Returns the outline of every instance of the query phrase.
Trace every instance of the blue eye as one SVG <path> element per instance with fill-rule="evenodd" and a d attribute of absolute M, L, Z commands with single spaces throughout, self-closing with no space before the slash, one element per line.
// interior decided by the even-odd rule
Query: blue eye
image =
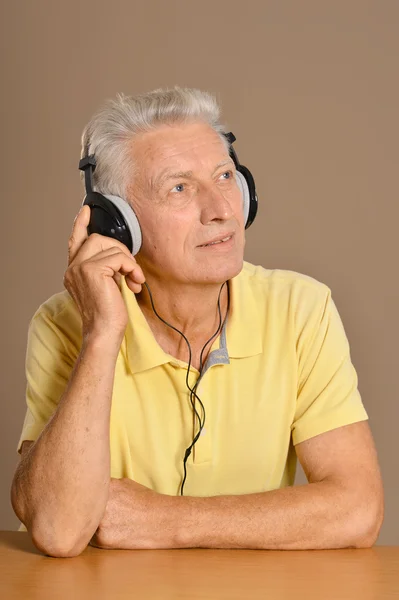
<path fill-rule="evenodd" d="M 184 184 L 177 184 L 172 190 L 172 191 L 177 188 L 184 186 Z"/>
<path fill-rule="evenodd" d="M 232 172 L 230 171 L 226 171 L 228 172 L 225 172 L 221 175 L 227 175 L 225 174 L 229 175 L 228 179 L 230 179 L 232 174 Z"/>

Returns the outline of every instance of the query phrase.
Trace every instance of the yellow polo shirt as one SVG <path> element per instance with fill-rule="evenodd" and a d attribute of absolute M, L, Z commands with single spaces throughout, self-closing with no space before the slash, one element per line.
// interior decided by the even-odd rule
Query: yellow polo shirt
<path fill-rule="evenodd" d="M 294 484 L 296 465 L 295 445 L 309 438 L 341 426 L 368 419 L 357 388 L 357 375 L 351 361 L 349 344 L 329 288 L 311 277 L 293 271 L 268 269 L 245 262 L 242 271 L 230 281 L 230 311 L 223 331 L 213 343 L 197 389 L 206 411 L 205 428 L 188 460 L 184 495 L 209 496 L 221 494 L 244 494 L 271 490 Z M 111 477 L 130 478 L 160 493 L 179 495 L 183 476 L 183 456 L 197 430 L 185 382 L 187 363 L 164 352 L 157 342 L 133 294 L 122 277 L 122 292 L 128 311 L 129 321 L 116 363 L 110 424 Z M 27 412 L 17 451 L 25 440 L 36 440 L 54 412 L 66 386 L 81 346 L 81 322 L 78 310 L 68 292 L 64 290 L 52 296 L 38 308 L 29 325 L 26 361 L 26 392 Z M 189 381 L 192 388 L 200 374 L 195 368 L 191 368 Z"/>

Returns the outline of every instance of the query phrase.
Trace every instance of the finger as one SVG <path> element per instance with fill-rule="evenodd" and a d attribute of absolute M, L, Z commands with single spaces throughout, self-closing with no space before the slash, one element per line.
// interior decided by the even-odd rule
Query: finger
<path fill-rule="evenodd" d="M 142 285 L 145 281 L 145 277 L 141 269 L 133 258 L 134 263 L 132 269 L 128 266 L 125 267 L 125 264 L 129 265 L 129 263 L 125 263 L 125 259 L 123 259 L 123 263 L 119 271 L 116 275 L 120 277 L 120 280 L 118 285 L 121 290 L 121 279 L 124 275 L 126 284 L 133 293 L 140 293 L 142 290 Z"/>
<path fill-rule="evenodd" d="M 134 257 L 125 244 L 114 238 L 93 232 L 88 238 L 80 249 L 78 259 L 80 263 L 90 259 L 94 256 L 102 252 L 112 248 L 124 253 L 129 259 Z"/>
<path fill-rule="evenodd" d="M 113 277 L 114 280 L 118 286 L 119 289 L 121 290 L 122 275 L 119 273 L 115 273 Z"/>
<path fill-rule="evenodd" d="M 142 284 L 133 282 L 129 277 L 127 277 L 125 278 L 126 284 L 132 292 L 136 294 L 141 292 L 142 290 Z"/>
<path fill-rule="evenodd" d="M 134 278 L 143 282 L 145 278 L 141 268 L 136 261 L 132 255 L 126 247 L 122 245 L 124 248 L 120 248 L 116 245 L 101 251 L 96 254 L 89 257 L 86 261 L 82 261 L 81 264 L 84 262 L 101 262 L 102 260 L 115 255 L 122 254 L 127 257 L 130 265 L 131 262 L 132 270 L 128 273 L 125 274 L 131 276 L 134 274 Z"/>
<path fill-rule="evenodd" d="M 138 283 L 143 283 L 143 275 L 140 268 L 132 257 L 128 257 L 125 253 L 120 251 L 117 249 L 110 249 L 100 253 L 94 257 L 80 263 L 79 266 L 85 271 L 92 273 L 98 272 L 112 277 L 118 272 L 123 275 Z"/>
<path fill-rule="evenodd" d="M 83 205 L 74 220 L 72 231 L 68 241 L 68 265 L 71 264 L 79 250 L 88 237 L 87 227 L 88 227 L 90 220 L 90 207 L 87 205 Z"/>
<path fill-rule="evenodd" d="M 106 249 L 102 250 L 86 259 L 86 261 L 98 261 L 108 257 L 112 256 L 121 252 L 126 255 L 131 262 L 132 262 L 133 268 L 131 272 L 127 274 L 130 277 L 137 282 L 144 283 L 145 277 L 143 272 L 140 266 L 125 245 L 121 244 L 120 246 L 114 245 Z M 80 258 L 85 253 L 85 249 L 81 253 Z M 82 259 L 80 263 L 84 262 Z M 88 245 L 89 241 L 85 244 Z"/>

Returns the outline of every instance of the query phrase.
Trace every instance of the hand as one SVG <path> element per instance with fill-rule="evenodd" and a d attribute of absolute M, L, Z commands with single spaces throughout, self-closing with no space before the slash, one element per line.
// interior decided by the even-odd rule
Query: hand
<path fill-rule="evenodd" d="M 127 549 L 155 549 L 176 547 L 177 517 L 178 512 L 177 505 L 179 498 L 158 493 L 128 478 L 119 479 L 111 478 L 109 490 L 109 497 L 103 517 L 90 543 L 92 545 L 100 548 Z"/>
<path fill-rule="evenodd" d="M 89 205 L 84 205 L 75 219 L 68 245 L 69 252 L 68 261 L 68 267 L 64 275 L 64 285 L 77 305 L 82 317 L 83 336 L 97 332 L 103 336 L 114 335 L 119 339 L 123 337 L 127 322 L 127 313 L 125 304 L 119 288 L 122 274 L 126 276 L 126 282 L 129 288 L 135 293 L 139 293 L 145 280 L 142 270 L 126 246 L 117 240 L 98 234 L 88 235 L 87 229 L 90 219 L 90 209 Z"/>

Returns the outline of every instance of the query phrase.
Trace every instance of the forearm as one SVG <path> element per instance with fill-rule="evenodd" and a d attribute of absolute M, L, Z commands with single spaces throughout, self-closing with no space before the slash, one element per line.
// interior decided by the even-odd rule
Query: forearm
<path fill-rule="evenodd" d="M 110 341 L 96 338 L 84 344 L 74 367 L 67 387 L 52 418 L 17 469 L 12 488 L 12 499 L 15 512 L 31 533 L 36 544 L 47 553 L 67 553 L 77 547 L 84 549 L 99 523 L 107 504 L 110 474 L 109 423 L 117 349 Z"/>
<path fill-rule="evenodd" d="M 356 547 L 363 547 L 364 543 L 368 544 L 368 535 L 366 514 L 360 498 L 335 482 L 325 481 L 299 486 L 289 487 L 273 491 L 239 496 L 218 496 L 205 498 L 181 497 L 175 509 L 179 512 L 179 547 L 234 548 L 271 549 L 282 550 L 317 549 Z"/>

